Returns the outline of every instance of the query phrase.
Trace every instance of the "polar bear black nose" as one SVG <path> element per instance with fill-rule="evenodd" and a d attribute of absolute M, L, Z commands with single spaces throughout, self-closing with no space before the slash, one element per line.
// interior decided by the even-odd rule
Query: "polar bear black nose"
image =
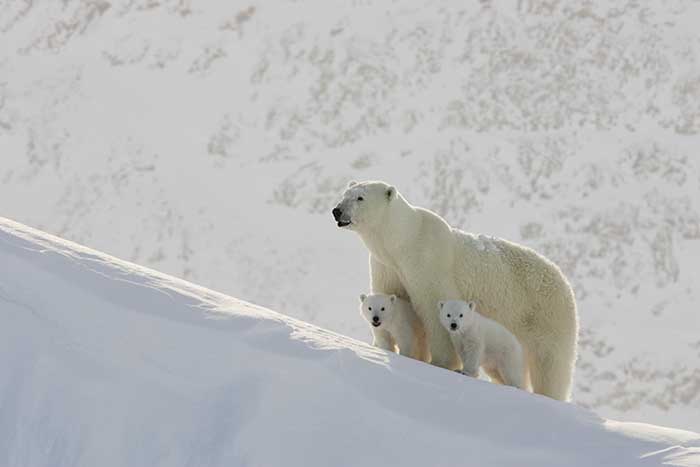
<path fill-rule="evenodd" d="M 455 323 L 451 323 L 450 327 L 452 330 L 456 330 L 457 328 L 457 324 Z"/>
<path fill-rule="evenodd" d="M 338 208 L 337 207 L 332 210 L 332 214 L 337 222 L 342 214 L 342 211 Z"/>
<path fill-rule="evenodd" d="M 379 318 L 378 316 L 374 316 L 373 318 L 373 322 L 377 323 L 378 321 L 379 323 Z"/>

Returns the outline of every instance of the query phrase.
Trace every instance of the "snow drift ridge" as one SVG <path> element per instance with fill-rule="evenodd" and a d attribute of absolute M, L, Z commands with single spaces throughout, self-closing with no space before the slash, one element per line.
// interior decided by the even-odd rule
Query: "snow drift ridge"
<path fill-rule="evenodd" d="M 137 266 L 0 218 L 0 465 L 9 466 L 305 465 L 482 465 L 557 466 L 700 465 L 700 436 L 691 432 L 605 420 L 575 406 L 476 380 L 375 349 L 371 346 L 165 275 Z"/>

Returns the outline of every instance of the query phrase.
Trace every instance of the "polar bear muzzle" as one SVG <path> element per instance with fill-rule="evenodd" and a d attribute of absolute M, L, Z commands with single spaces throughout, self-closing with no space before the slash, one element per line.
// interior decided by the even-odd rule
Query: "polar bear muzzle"
<path fill-rule="evenodd" d="M 351 224 L 351 222 L 347 215 L 337 206 L 332 210 L 332 214 L 336 222 L 338 227 L 345 227 Z"/>

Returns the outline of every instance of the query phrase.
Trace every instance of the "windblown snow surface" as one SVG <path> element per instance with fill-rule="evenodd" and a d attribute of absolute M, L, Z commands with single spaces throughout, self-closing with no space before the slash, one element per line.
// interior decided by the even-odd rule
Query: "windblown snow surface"
<path fill-rule="evenodd" d="M 700 435 L 686 431 L 606 420 L 585 409 L 464 376 L 376 349 L 366 344 L 156 272 L 110 257 L 0 218 L 0 466 L 30 466 L 288 466 L 472 466 L 566 467 L 663 465 L 700 466 Z"/>
<path fill-rule="evenodd" d="M 700 3 L 692 0 L 639 1 L 631 0 L 356 1 L 0 0 L 0 214 L 71 240 L 227 293 L 364 341 L 371 335 L 357 312 L 357 295 L 367 290 L 367 254 L 354 234 L 337 231 L 329 213 L 349 179 L 383 179 L 395 184 L 411 203 L 435 210 L 457 228 L 522 242 L 554 260 L 572 281 L 579 306 L 582 331 L 573 400 L 608 417 L 651 422 L 700 431 L 700 67 Z"/>

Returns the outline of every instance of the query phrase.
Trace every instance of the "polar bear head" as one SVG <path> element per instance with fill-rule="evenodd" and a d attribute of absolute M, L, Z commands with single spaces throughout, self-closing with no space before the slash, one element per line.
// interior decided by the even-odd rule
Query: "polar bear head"
<path fill-rule="evenodd" d="M 444 328 L 451 332 L 458 332 L 463 329 L 469 327 L 472 323 L 475 317 L 476 304 L 473 301 L 467 302 L 459 300 L 450 300 L 448 301 L 440 301 L 438 304 L 440 321 Z"/>
<path fill-rule="evenodd" d="M 368 322 L 372 327 L 376 328 L 389 326 L 393 320 L 395 315 L 394 308 L 397 298 L 395 295 L 374 294 L 370 295 L 360 294 L 361 310 L 361 314 Z"/>
<path fill-rule="evenodd" d="M 368 181 L 364 182 L 350 182 L 343 194 L 342 199 L 332 211 L 337 227 L 360 231 L 370 229 L 378 225 L 387 217 L 386 213 L 392 202 L 398 196 L 395 188 L 387 183 L 379 181 Z"/>

